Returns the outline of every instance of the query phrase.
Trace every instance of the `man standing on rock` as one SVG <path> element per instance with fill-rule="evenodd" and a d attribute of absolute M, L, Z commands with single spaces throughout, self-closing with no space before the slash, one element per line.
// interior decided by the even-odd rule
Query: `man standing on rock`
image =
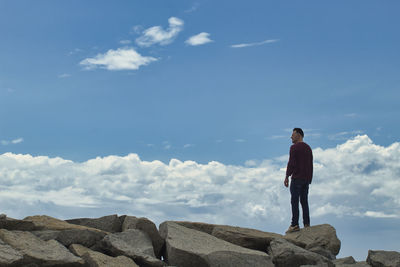
<path fill-rule="evenodd" d="M 292 218 L 291 224 L 286 233 L 294 232 L 300 230 L 299 223 L 299 200 L 302 206 L 304 227 L 310 227 L 310 221 L 308 199 L 309 184 L 312 182 L 313 170 L 313 157 L 312 150 L 309 145 L 303 142 L 304 134 L 302 128 L 294 128 L 291 138 L 293 144 L 290 148 L 290 157 L 287 165 L 286 176 L 283 184 L 287 187 L 289 186 L 289 176 L 291 176 L 290 190 L 291 196 Z"/>

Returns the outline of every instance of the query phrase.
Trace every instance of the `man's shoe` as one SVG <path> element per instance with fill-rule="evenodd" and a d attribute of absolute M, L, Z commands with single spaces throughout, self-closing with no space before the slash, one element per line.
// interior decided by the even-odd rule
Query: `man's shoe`
<path fill-rule="evenodd" d="M 310 227 L 310 224 L 304 224 L 304 228 L 306 228 Z"/>
<path fill-rule="evenodd" d="M 298 225 L 294 225 L 296 226 L 290 226 L 286 232 L 286 234 L 294 232 L 301 230 L 300 229 Z"/>

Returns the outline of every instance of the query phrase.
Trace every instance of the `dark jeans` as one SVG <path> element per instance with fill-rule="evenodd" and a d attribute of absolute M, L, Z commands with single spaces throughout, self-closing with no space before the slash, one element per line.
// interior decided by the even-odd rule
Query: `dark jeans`
<path fill-rule="evenodd" d="M 299 224 L 299 199 L 302 207 L 303 217 L 303 223 L 309 225 L 310 223 L 309 210 L 308 199 L 309 183 L 306 179 L 291 179 L 290 189 L 291 195 L 292 216 L 292 220 L 291 225 L 294 226 Z"/>

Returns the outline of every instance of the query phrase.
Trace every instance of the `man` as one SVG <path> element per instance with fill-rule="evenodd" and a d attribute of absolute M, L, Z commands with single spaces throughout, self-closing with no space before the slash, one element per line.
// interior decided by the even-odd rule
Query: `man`
<path fill-rule="evenodd" d="M 304 134 L 303 130 L 300 128 L 294 128 L 291 138 L 293 144 L 290 148 L 290 157 L 287 165 L 286 176 L 283 184 L 287 187 L 289 186 L 289 176 L 291 176 L 290 190 L 291 196 L 292 218 L 291 224 L 286 233 L 294 232 L 300 230 L 299 223 L 299 199 L 302 207 L 304 227 L 310 227 L 310 222 L 308 200 L 309 185 L 312 181 L 313 171 L 313 159 L 312 150 L 309 145 L 303 142 Z"/>

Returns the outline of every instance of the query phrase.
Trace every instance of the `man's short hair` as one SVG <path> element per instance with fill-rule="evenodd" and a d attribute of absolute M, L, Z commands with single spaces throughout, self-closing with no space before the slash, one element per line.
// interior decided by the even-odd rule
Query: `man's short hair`
<path fill-rule="evenodd" d="M 294 128 L 293 131 L 297 132 L 299 134 L 304 138 L 304 133 L 302 129 L 300 128 Z"/>

